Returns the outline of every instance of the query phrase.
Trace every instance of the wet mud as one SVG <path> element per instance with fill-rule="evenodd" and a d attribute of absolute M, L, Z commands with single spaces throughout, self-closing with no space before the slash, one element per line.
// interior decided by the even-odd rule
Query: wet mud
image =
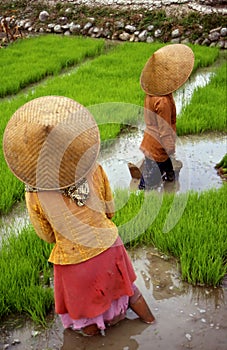
<path fill-rule="evenodd" d="M 227 279 L 219 288 L 193 287 L 181 281 L 177 263 L 173 258 L 160 254 L 155 248 L 142 248 L 129 251 L 137 276 L 137 283 L 156 318 L 156 324 L 148 325 L 140 321 L 129 308 L 126 320 L 121 321 L 116 325 L 105 330 L 105 334 L 92 337 L 85 337 L 78 333 L 69 329 L 64 330 L 58 316 L 54 316 L 47 329 L 37 326 L 30 321 L 24 321 L 12 319 L 0 324 L 0 349 L 19 350 L 48 350 L 52 349 L 65 350 L 96 350 L 100 349 L 127 350 L 160 350 L 197 349 L 206 350 L 226 350 L 227 338 Z"/>
<path fill-rule="evenodd" d="M 151 246 L 144 249 L 137 249 L 129 252 L 137 275 L 137 283 L 157 320 L 156 324 L 148 325 L 143 323 L 129 310 L 127 318 L 115 326 L 107 329 L 104 336 L 84 337 L 71 329 L 64 330 L 57 315 L 50 317 L 49 327 L 45 329 L 25 319 L 10 318 L 5 322 L 0 322 L 0 350 L 95 350 L 101 349 L 126 350 L 151 350 L 164 350 L 192 349 L 199 350 L 226 350 L 227 346 L 227 278 L 219 288 L 193 287 L 181 281 L 177 262 L 173 259 L 162 255 Z M 223 156 L 226 145 L 226 136 L 221 134 L 213 134 L 178 138 L 177 145 L 176 157 L 183 162 L 178 181 L 167 190 L 178 192 L 184 192 L 190 190 L 201 191 L 222 186 L 223 181 L 217 173 L 215 165 Z M 128 188 L 137 185 L 132 179 L 127 165 L 128 161 L 137 162 L 143 157 L 138 148 L 139 141 L 142 136 L 142 131 L 138 129 L 135 133 L 124 135 L 116 141 L 110 150 L 102 152 L 100 160 L 108 175 L 113 189 L 119 187 Z M 21 228 L 28 223 L 28 219 L 24 203 L 15 207 L 10 216 L 1 218 L 1 228 L 4 232 Z"/>
<path fill-rule="evenodd" d="M 223 281 L 223 285 L 218 288 L 195 287 L 181 282 L 177 262 L 173 259 L 162 255 L 152 247 L 129 251 L 137 276 L 137 283 L 157 320 L 156 324 L 152 325 L 143 324 L 129 309 L 128 317 L 115 326 L 107 329 L 104 336 L 84 337 L 71 329 L 64 330 L 57 315 L 51 317 L 48 328 L 44 328 L 24 319 L 8 318 L 6 322 L 0 322 L 0 350 L 6 349 L 13 350 L 95 350 L 100 349 L 129 350 L 160 350 L 166 349 L 171 350 L 185 349 L 206 350 L 226 350 L 227 346 L 227 279 Z M 218 175 L 214 167 L 217 162 L 222 158 L 226 144 L 226 135 L 213 133 L 209 135 L 178 138 L 176 157 L 183 162 L 183 167 L 180 172 L 178 181 L 171 190 L 182 192 L 192 189 L 197 191 L 220 187 L 223 181 Z M 110 153 L 107 149 L 102 155 L 101 162 L 109 177 L 113 189 L 119 187 L 128 188 L 134 186 L 127 165 L 128 161 L 136 162 L 141 160 L 142 155 L 138 149 L 139 140 L 143 133 L 139 129 L 136 133 L 124 135 L 115 142 Z M 16 227 L 19 230 L 28 223 L 28 219 L 24 203 L 15 207 L 10 216 L 1 218 L 1 229 L 6 234 L 6 227 L 9 232 Z"/>
<path fill-rule="evenodd" d="M 0 350 L 96 350 L 100 349 L 115 350 L 162 350 L 166 349 L 171 350 L 191 349 L 200 350 L 227 350 L 227 277 L 223 281 L 223 285 L 217 288 L 195 287 L 181 281 L 178 263 L 173 258 L 163 255 L 151 246 L 128 251 L 133 263 L 137 276 L 137 283 L 156 318 L 156 324 L 148 325 L 140 321 L 132 311 L 128 310 L 127 318 L 113 327 L 106 329 L 105 334 L 92 337 L 85 337 L 78 333 L 69 329 L 63 330 L 59 317 L 53 314 L 49 316 L 48 327 L 43 328 L 24 318 L 9 317 L 6 321 L 0 323 Z M 218 133 L 206 134 L 207 135 L 177 137 L 176 158 L 182 161 L 183 165 L 177 181 L 165 190 L 181 193 L 191 190 L 196 191 L 202 191 L 212 188 L 219 188 L 223 183 L 215 168 L 216 163 L 221 160 L 226 151 L 226 135 Z M 113 143 L 110 149 L 102 150 L 99 160 L 107 173 L 113 190 L 117 188 L 137 188 L 137 182 L 132 179 L 128 167 L 128 161 L 137 164 L 143 159 L 143 155 L 138 148 L 143 136 L 143 127 L 139 127 L 132 132 L 123 135 Z M 24 203 L 19 203 L 8 217 L 2 217 L 0 221 L 0 238 L 12 229 L 19 230 L 28 223 L 28 219 Z M 184 103 L 187 103 L 193 89 L 207 83 L 212 73 L 208 72 L 198 78 L 194 77 L 175 98 L 177 106 L 178 114 Z"/>

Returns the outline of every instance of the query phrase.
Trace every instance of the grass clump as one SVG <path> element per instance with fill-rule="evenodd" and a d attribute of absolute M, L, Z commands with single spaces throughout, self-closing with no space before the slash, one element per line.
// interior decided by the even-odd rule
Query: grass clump
<path fill-rule="evenodd" d="M 218 131 L 225 132 L 227 131 L 226 118 L 226 98 L 227 90 L 226 85 L 227 81 L 226 63 L 223 63 L 220 67 L 216 69 L 215 73 L 211 79 L 210 83 L 204 88 L 199 88 L 195 91 L 189 104 L 183 107 L 180 118 L 179 117 L 177 121 L 177 130 L 178 136 L 185 134 L 192 134 L 201 133 L 209 131 Z"/>
<path fill-rule="evenodd" d="M 159 249 L 164 253 L 176 257 L 179 261 L 183 280 L 195 285 L 197 284 L 215 286 L 219 285 L 227 271 L 227 248 L 226 225 L 225 221 L 227 186 L 223 185 L 220 189 L 199 193 L 190 192 L 186 195 L 182 194 L 177 195 L 177 205 L 175 202 L 175 208 L 180 207 L 186 200 L 186 205 L 184 210 L 174 225 L 170 223 L 176 219 L 173 217 L 178 215 L 177 209 L 169 215 L 171 209 L 173 205 L 174 194 L 166 194 L 162 197 L 158 194 L 154 192 L 144 195 L 144 193 L 133 193 L 129 196 L 126 192 L 119 192 L 116 198 L 117 206 L 121 208 L 116 214 L 113 221 L 118 225 L 120 234 L 123 240 L 127 246 L 132 247 L 140 245 L 153 245 Z M 169 230 L 165 229 L 169 226 Z"/>
<path fill-rule="evenodd" d="M 19 233 L 11 232 L 9 236 L 3 239 L 1 243 L 0 266 L 0 278 L 1 282 L 0 287 L 0 316 L 1 318 L 9 314 L 24 313 L 29 314 L 34 321 L 40 323 L 45 324 L 45 316 L 50 311 L 53 306 L 53 291 L 50 285 L 50 281 L 52 274 L 52 268 L 47 262 L 50 252 L 51 246 L 41 240 L 34 232 L 32 227 L 28 226 Z"/>
<path fill-rule="evenodd" d="M 104 41 L 100 40 L 94 40 L 90 38 L 74 37 L 65 37 L 57 35 L 44 35 L 34 38 L 34 37 L 23 40 L 19 40 L 10 45 L 5 49 L 0 51 L 0 64 L 1 74 L 0 97 L 4 97 L 11 94 L 16 94 L 22 89 L 30 85 L 30 84 L 38 82 L 47 76 L 59 74 L 64 68 L 68 68 L 81 62 L 89 57 L 93 57 L 101 53 L 104 47 Z"/>
<path fill-rule="evenodd" d="M 66 40 L 66 49 L 59 49 L 61 59 L 57 64 L 53 55 L 48 56 L 49 66 L 45 67 L 45 74 L 50 71 L 46 68 L 52 66 L 55 76 L 46 80 L 45 83 L 31 89 L 25 94 L 21 93 L 12 99 L 3 101 L 0 105 L 0 135 L 3 135 L 5 127 L 9 119 L 18 108 L 27 102 L 38 97 L 48 95 L 61 95 L 72 98 L 90 109 L 100 127 L 102 141 L 115 138 L 120 133 L 123 124 L 137 124 L 144 121 L 142 110 L 144 102 L 144 94 L 139 83 L 141 71 L 148 58 L 158 49 L 164 45 L 160 43 L 149 44 L 145 43 L 127 43 L 116 45 L 108 52 L 85 63 L 68 74 L 56 76 L 61 66 L 59 62 L 69 68 L 69 60 L 75 38 L 61 38 L 53 36 L 46 36 L 28 41 L 29 51 L 33 52 L 33 62 L 40 59 L 41 51 L 45 51 L 43 46 L 42 50 L 34 48 L 41 42 L 47 46 L 51 46 L 52 41 L 58 40 L 55 45 L 62 43 Z M 16 201 L 20 200 L 23 195 L 23 190 L 20 182 L 11 173 L 5 163 L 2 151 L 0 151 L 1 175 L 0 190 L 2 194 L 0 202 L 0 212 L 7 213 Z M 191 45 L 195 55 L 195 62 L 194 71 L 200 67 L 211 65 L 217 58 L 220 51 L 216 48 L 210 48 Z M 104 44 L 95 44 L 98 40 L 78 38 L 75 44 L 77 48 L 75 56 L 78 60 L 101 51 Z M 218 125 L 222 127 L 221 119 L 224 111 L 220 115 L 215 112 L 217 102 L 213 99 L 209 101 L 209 112 L 206 108 L 202 115 L 206 122 L 203 127 L 204 132 L 208 127 Z M 197 126 L 199 119 L 189 117 L 190 109 L 186 109 L 184 118 L 178 118 L 178 135 L 200 131 Z M 40 66 L 34 64 L 33 78 L 41 79 Z M 194 98 L 193 109 L 200 109 L 200 98 Z M 20 77 L 20 61 L 15 61 L 15 70 Z M 9 70 L 9 81 L 13 82 L 15 78 L 13 71 Z M 224 94 L 222 89 L 217 89 L 222 101 Z M 2 91 L 8 89 L 6 80 L 2 87 Z M 221 74 L 216 78 L 216 86 L 218 86 Z M 202 94 L 206 95 L 207 86 L 202 90 Z M 225 80 L 225 76 L 221 81 L 222 87 Z M 26 41 L 21 41 L 20 45 L 25 45 Z M 31 79 L 28 71 L 27 80 Z M 208 122 L 215 119 L 216 123 Z M 213 117 L 210 112 L 215 113 Z M 8 52 L 9 47 L 4 52 Z"/>
<path fill-rule="evenodd" d="M 118 227 L 120 236 L 128 249 L 143 245 L 153 245 L 165 254 L 177 257 L 180 267 L 182 280 L 194 285 L 218 286 L 227 272 L 227 239 L 225 231 L 226 221 L 225 223 L 227 186 L 223 185 L 220 189 L 207 191 L 199 194 L 191 192 L 187 194 L 178 194 L 176 199 L 173 194 L 161 194 L 154 191 L 148 193 L 140 192 L 129 192 L 125 190 L 119 190 L 115 191 L 116 213 L 113 220 Z M 52 264 L 48 263 L 49 254 L 53 246 L 41 240 L 34 232 L 33 228 L 29 224 L 18 234 L 12 232 L 8 238 L 3 239 L 1 248 L 0 261 L 0 318 L 13 313 L 27 314 L 36 322 L 45 324 L 45 318 L 54 305 L 53 291 L 51 282 L 52 274 Z M 182 202 L 187 202 L 185 209 L 174 225 L 165 225 L 171 219 L 170 213 L 174 200 L 178 202 L 175 208 L 182 206 Z"/>

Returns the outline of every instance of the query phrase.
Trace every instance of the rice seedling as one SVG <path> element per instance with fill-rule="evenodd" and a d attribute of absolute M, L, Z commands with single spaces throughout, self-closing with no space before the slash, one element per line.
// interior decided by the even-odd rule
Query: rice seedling
<path fill-rule="evenodd" d="M 173 194 L 160 195 L 153 191 L 146 194 L 140 191 L 131 193 L 127 191 L 115 190 L 116 213 L 113 220 L 118 227 L 120 235 L 127 248 L 133 248 L 139 245 L 154 245 L 163 253 L 176 257 L 180 263 L 181 279 L 195 285 L 218 286 L 227 271 L 226 259 L 227 255 L 227 238 L 225 232 L 225 219 L 226 207 L 225 202 L 227 186 L 224 186 L 217 190 L 211 190 L 200 194 L 189 192 L 187 206 L 177 224 L 168 232 L 164 232 L 163 227 L 173 201 Z M 45 317 L 53 307 L 54 301 L 51 281 L 52 275 L 52 265 L 47 262 L 52 246 L 42 241 L 34 232 L 33 228 L 29 225 L 18 234 L 12 232 L 7 238 L 3 239 L 0 258 L 0 318 L 12 313 L 28 314 L 34 321 L 45 325 Z"/>
<path fill-rule="evenodd" d="M 192 97 L 190 104 L 186 105 L 183 109 L 180 116 L 177 121 L 177 132 L 179 136 L 185 134 L 189 134 L 202 133 L 208 131 L 217 131 L 226 132 L 227 128 L 226 121 L 226 95 L 227 91 L 226 84 L 227 74 L 226 69 L 226 63 L 224 63 L 214 71 L 216 72 L 211 79 L 210 83 L 204 88 L 197 88 Z"/>
<path fill-rule="evenodd" d="M 210 66 L 216 61 L 220 54 L 220 52 L 218 48 L 217 47 L 209 48 L 199 45 L 193 45 L 189 44 L 195 55 L 195 60 L 194 65 L 193 72 L 197 70 L 198 68 L 202 68 Z"/>
<path fill-rule="evenodd" d="M 50 285 L 50 281 L 52 274 L 52 270 L 47 261 L 50 253 L 51 246 L 39 239 L 34 232 L 32 226 L 27 226 L 19 233 L 12 232 L 7 237 L 3 237 L 1 243 L 0 266 L 0 278 L 1 282 L 0 287 L 0 318 L 12 313 L 29 313 L 34 321 L 45 324 L 45 314 L 49 312 L 53 305 L 53 291 Z"/>
<path fill-rule="evenodd" d="M 56 35 L 42 36 L 34 37 L 23 40 L 19 40 L 8 46 L 5 50 L 1 50 L 0 55 L 1 82 L 0 89 L 0 97 L 17 93 L 22 89 L 33 83 L 37 82 L 50 75 L 58 75 L 64 67 L 66 69 L 81 62 L 89 57 L 93 57 L 101 53 L 104 48 L 104 41 L 102 40 L 96 41 L 90 38 L 73 37 L 64 37 Z"/>
<path fill-rule="evenodd" d="M 187 205 L 180 219 L 169 232 L 165 232 L 164 226 L 173 202 L 173 194 L 166 194 L 161 198 L 158 199 L 156 194 L 152 192 L 147 194 L 145 199 L 143 192 L 131 195 L 126 205 L 115 215 L 114 220 L 118 227 L 123 240 L 129 247 L 143 244 L 147 246 L 151 244 L 158 248 L 162 252 L 176 257 L 180 262 L 183 280 L 193 284 L 218 285 L 227 272 L 227 266 L 226 262 L 227 252 L 227 244 L 225 215 L 226 209 L 226 196 L 227 186 L 223 185 L 220 190 L 210 190 L 200 194 L 192 192 L 188 192 Z M 120 203 L 126 194 L 118 193 Z M 142 204 L 146 199 L 146 205 Z M 130 220 L 133 216 L 136 220 Z M 180 194 L 179 197 L 184 196 L 184 194 Z M 144 210 L 146 213 L 139 213 Z"/>
<path fill-rule="evenodd" d="M 140 87 L 139 81 L 140 73 L 145 63 L 152 53 L 164 45 L 159 43 L 152 44 L 140 43 L 126 43 L 119 45 L 115 45 L 112 50 L 84 64 L 74 71 L 71 71 L 69 75 L 59 76 L 49 79 L 43 84 L 29 91 L 25 94 L 21 93 L 14 98 L 9 100 L 3 101 L 0 106 L 0 113 L 2 117 L 0 123 L 0 134 L 3 134 L 7 122 L 12 114 L 22 105 L 32 99 L 40 96 L 49 95 L 63 95 L 72 98 L 88 107 L 96 119 L 100 128 L 102 141 L 114 139 L 127 124 L 137 124 L 143 120 L 142 110 L 144 94 Z M 11 174 L 7 168 L 1 151 L 0 150 L 1 172 L 1 179 L 0 188 L 2 195 L 0 202 L 0 212 L 6 213 L 11 208 L 13 204 L 23 196 L 23 190 L 21 185 L 17 179 Z M 216 48 L 210 48 L 192 45 L 192 48 L 195 54 L 195 69 L 202 66 L 212 64 L 217 58 L 220 51 Z M 189 118 L 186 110 L 186 116 L 179 119 L 179 134 L 192 131 L 197 132 L 198 130 L 197 126 L 199 118 Z M 78 46 L 85 47 L 84 51 L 81 49 L 84 55 L 89 55 L 86 50 L 88 45 L 87 39 L 79 38 Z M 54 40 L 52 36 L 43 36 L 42 39 L 47 46 Z M 216 115 L 216 123 L 210 123 L 211 127 L 217 125 L 223 113 Z M 202 117 L 209 120 L 210 111 L 206 109 Z M 198 110 L 200 109 L 200 100 L 196 99 L 193 103 Z M 209 101 L 210 108 L 217 108 L 213 101 Z M 40 55 L 37 55 L 37 61 L 42 61 Z M 224 92 L 220 89 L 222 95 L 219 97 L 223 100 Z M 201 91 L 205 94 L 207 86 Z M 208 123 L 204 122 L 204 131 Z M 69 43 L 67 49 L 71 51 Z M 99 46 L 93 50 L 100 50 Z M 215 84 L 219 84 L 219 78 Z M 190 129 L 186 127 L 190 124 Z"/>

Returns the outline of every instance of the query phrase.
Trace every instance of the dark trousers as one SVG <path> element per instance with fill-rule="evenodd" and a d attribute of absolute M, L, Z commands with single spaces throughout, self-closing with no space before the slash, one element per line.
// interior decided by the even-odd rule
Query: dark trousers
<path fill-rule="evenodd" d="M 163 162 L 156 162 L 146 157 L 145 158 L 143 166 L 142 173 L 142 174 L 139 185 L 139 189 L 144 190 L 149 190 L 160 185 L 161 181 L 174 181 L 175 177 L 175 176 L 172 163 L 170 158 Z"/>

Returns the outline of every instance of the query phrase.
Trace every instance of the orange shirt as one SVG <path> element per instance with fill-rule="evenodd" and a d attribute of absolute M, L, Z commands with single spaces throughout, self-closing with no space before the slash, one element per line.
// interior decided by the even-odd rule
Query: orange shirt
<path fill-rule="evenodd" d="M 107 176 L 101 166 L 97 165 L 93 171 L 86 177 L 89 184 L 90 191 L 90 195 L 84 206 L 79 206 L 69 197 L 57 191 L 26 192 L 25 198 L 31 222 L 38 236 L 42 239 L 50 243 L 55 243 L 55 244 L 48 260 L 55 264 L 76 264 L 87 260 L 101 253 L 109 248 L 116 240 L 118 236 L 118 230 L 114 223 L 110 220 L 113 215 L 114 210 L 112 194 Z"/>
<path fill-rule="evenodd" d="M 147 157 L 154 160 L 158 162 L 163 162 L 168 159 L 169 155 L 173 154 L 175 151 L 176 129 L 176 108 L 172 93 L 164 96 L 153 96 L 147 95 L 145 96 L 144 111 L 144 118 L 146 126 L 143 139 L 140 148 Z"/>

